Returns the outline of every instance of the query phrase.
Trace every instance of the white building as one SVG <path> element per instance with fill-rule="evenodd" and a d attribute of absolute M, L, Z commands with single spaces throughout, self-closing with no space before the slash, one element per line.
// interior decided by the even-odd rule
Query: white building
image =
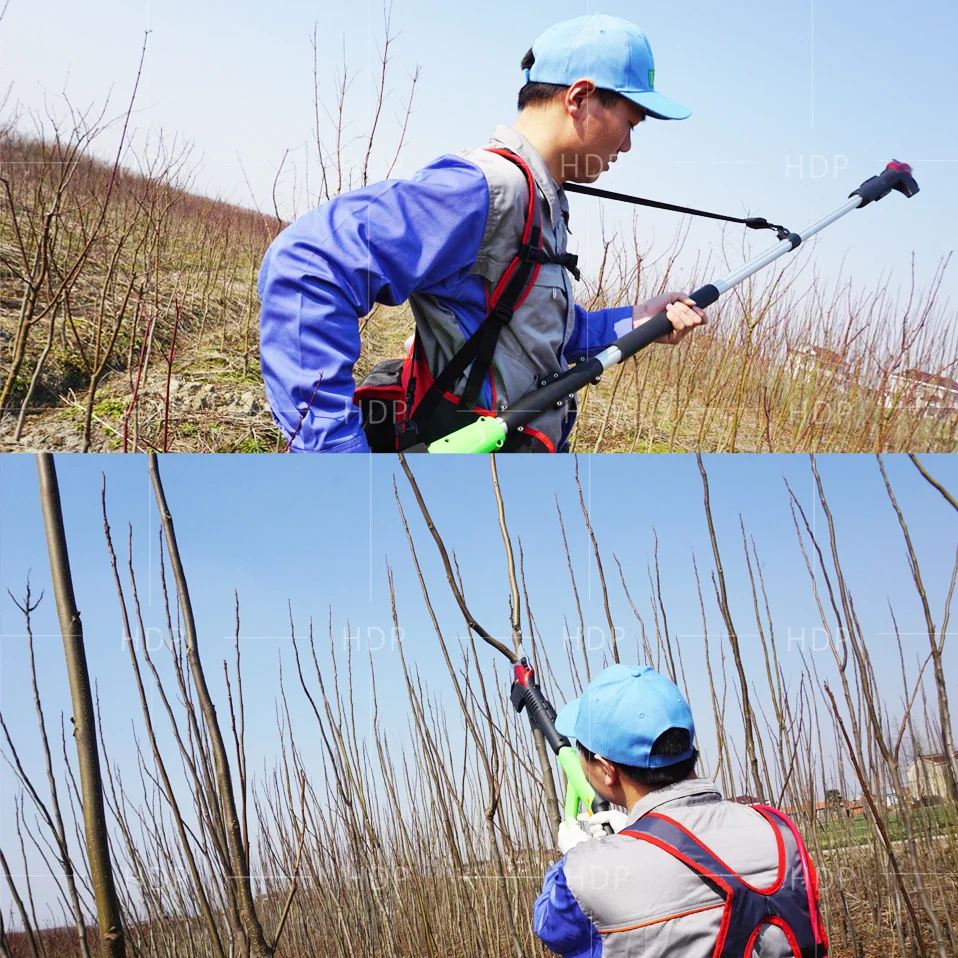
<path fill-rule="evenodd" d="M 889 386 L 885 404 L 889 406 L 897 401 L 921 410 L 927 414 L 944 418 L 958 414 L 958 382 L 947 377 L 929 373 L 916 369 L 909 369 L 899 372 L 893 372 L 889 377 Z"/>
<path fill-rule="evenodd" d="M 939 754 L 919 755 L 908 765 L 906 773 L 910 793 L 913 799 L 937 798 L 943 801 L 949 800 L 948 780 L 946 774 L 946 758 L 944 753 Z"/>
<path fill-rule="evenodd" d="M 827 380 L 838 386 L 844 386 L 851 378 L 851 371 L 842 355 L 832 350 L 811 344 L 787 348 L 786 365 L 791 375 L 796 378 L 801 378 L 808 382 L 813 381 L 821 382 Z"/>

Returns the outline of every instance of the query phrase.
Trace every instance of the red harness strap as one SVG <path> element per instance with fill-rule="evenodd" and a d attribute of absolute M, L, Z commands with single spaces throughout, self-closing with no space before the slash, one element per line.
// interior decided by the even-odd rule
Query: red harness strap
<path fill-rule="evenodd" d="M 406 386 L 411 379 L 414 385 L 408 392 L 410 426 L 423 424 L 433 413 L 444 397 L 453 394 L 457 382 L 471 364 L 468 377 L 458 402 L 458 411 L 465 412 L 473 411 L 487 375 L 495 395 L 491 366 L 500 334 L 529 294 L 543 263 L 557 263 L 568 269 L 577 277 L 576 256 L 552 256 L 543 249 L 541 220 L 536 183 L 531 169 L 521 156 L 507 149 L 487 148 L 488 152 L 494 153 L 513 163 L 522 171 L 528 187 L 529 199 L 520 247 L 491 292 L 487 292 L 487 316 L 435 378 L 425 374 L 425 360 L 418 354 L 418 336 L 413 348 L 413 362 L 404 379 Z"/>
<path fill-rule="evenodd" d="M 458 404 L 461 411 L 469 411 L 474 408 L 486 376 L 490 374 L 493 355 L 502 329 L 510 322 L 515 311 L 527 296 L 545 259 L 542 247 L 541 222 L 535 182 L 531 170 L 521 157 L 507 150 L 489 148 L 489 152 L 495 153 L 515 164 L 524 173 L 529 191 L 529 200 L 520 248 L 507 267 L 488 299 L 487 316 L 448 363 L 436 376 L 419 401 L 414 398 L 410 418 L 414 423 L 422 423 L 431 415 L 444 395 L 452 393 L 459 379 L 471 363 L 472 367 Z M 418 343 L 414 343 L 414 354 L 417 350 Z"/>
<path fill-rule="evenodd" d="M 797 829 L 783 813 L 767 806 L 752 806 L 771 826 L 776 838 L 778 861 L 776 877 L 770 886 L 760 888 L 749 884 L 688 830 L 673 819 L 656 812 L 649 812 L 621 833 L 654 845 L 676 858 L 720 891 L 726 901 L 712 958 L 748 958 L 763 927 L 771 924 L 782 930 L 796 958 L 825 958 L 828 945 L 819 910 L 817 878 Z M 787 861 L 782 831 L 783 827 L 791 830 L 796 840 L 807 891 L 803 891 L 794 881 L 786 882 Z"/>

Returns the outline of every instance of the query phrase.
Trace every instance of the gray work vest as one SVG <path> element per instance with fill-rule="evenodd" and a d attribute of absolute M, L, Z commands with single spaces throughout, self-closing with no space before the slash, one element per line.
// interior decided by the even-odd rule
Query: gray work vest
<path fill-rule="evenodd" d="M 710 958 L 714 954 L 723 916 L 724 898 L 695 872 L 665 850 L 622 834 L 576 845 L 566 856 L 563 868 L 568 888 L 602 937 L 602 958 L 676 958 Z M 756 810 L 722 799 L 710 780 L 691 779 L 651 792 L 631 809 L 630 822 L 655 809 L 680 824 L 706 845 L 746 881 L 759 888 L 771 885 L 776 878 L 780 858 L 773 828 Z M 792 958 L 793 952 L 781 929 L 766 925 L 755 943 L 754 953 L 762 958 Z M 797 842 L 789 833 L 783 837 L 788 886 L 806 888 Z"/>
<path fill-rule="evenodd" d="M 535 284 L 500 336 L 492 362 L 497 412 L 517 401 L 543 378 L 569 368 L 562 352 L 573 332 L 575 316 L 571 277 L 564 266 L 547 262 L 540 267 Z M 470 148 L 459 154 L 483 170 L 489 189 L 489 208 L 484 232 L 472 274 L 481 275 L 493 289 L 519 250 L 530 192 L 522 171 L 512 162 L 483 148 Z M 543 158 L 522 135 L 505 125 L 497 126 L 489 145 L 514 151 L 529 165 L 536 183 L 540 207 L 543 251 L 558 257 L 566 254 L 568 203 L 565 193 L 553 180 Z M 431 296 L 413 295 L 408 299 L 414 315 L 424 355 L 433 374 L 437 375 L 466 341 L 453 312 Z M 570 407 L 544 412 L 529 425 L 558 448 L 564 424 L 571 411 Z M 463 375 L 454 392 L 460 394 L 467 378 Z"/>

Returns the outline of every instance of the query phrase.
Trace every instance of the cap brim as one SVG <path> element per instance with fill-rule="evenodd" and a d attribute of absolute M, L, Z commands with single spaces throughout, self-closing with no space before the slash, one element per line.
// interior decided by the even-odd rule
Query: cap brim
<path fill-rule="evenodd" d="M 558 713 L 555 722 L 556 730 L 562 735 L 568 738 L 576 738 L 575 729 L 581 698 L 568 702 Z"/>
<path fill-rule="evenodd" d="M 679 120 L 688 118 L 692 111 L 688 108 L 654 91 L 620 91 L 619 93 L 643 108 L 650 117 L 658 119 Z"/>

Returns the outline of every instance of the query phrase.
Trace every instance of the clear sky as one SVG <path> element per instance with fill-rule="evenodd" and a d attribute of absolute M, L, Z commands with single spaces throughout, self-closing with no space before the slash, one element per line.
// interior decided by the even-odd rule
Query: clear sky
<path fill-rule="evenodd" d="M 852 0 L 782 2 L 681 0 L 657 4 L 570 2 L 451 4 L 442 0 L 393 0 L 390 93 L 380 125 L 383 162 L 399 138 L 399 117 L 415 65 L 422 67 L 404 154 L 395 175 L 406 176 L 437 155 L 483 144 L 497 122 L 512 123 L 521 75 L 518 62 L 535 37 L 554 21 L 599 11 L 631 18 L 647 31 L 656 59 L 656 88 L 694 110 L 686 122 L 649 122 L 639 129 L 632 151 L 598 185 L 737 215 L 756 214 L 798 230 L 838 206 L 849 193 L 893 158 L 913 163 L 922 192 L 910 201 L 896 194 L 824 231 L 812 255 L 822 281 L 851 276 L 859 288 L 869 289 L 891 276 L 891 289 L 908 286 L 913 251 L 917 283 L 927 285 L 941 257 L 951 250 L 958 211 L 958 126 L 952 119 L 958 76 L 952 41 L 958 29 L 958 6 L 945 0 L 917 0 L 907 5 L 877 0 L 864 9 Z M 13 86 L 7 114 L 16 102 L 36 111 L 64 88 L 77 106 L 101 102 L 112 91 L 111 116 L 123 110 L 132 88 L 144 30 L 151 30 L 135 121 L 137 142 L 158 129 L 194 143 L 198 190 L 270 209 L 273 178 L 285 151 L 291 150 L 278 190 L 283 215 L 310 207 L 303 194 L 313 125 L 311 33 L 318 23 L 320 94 L 333 109 L 337 69 L 344 52 L 354 79 L 345 105 L 354 152 L 370 127 L 384 11 L 379 2 L 332 4 L 293 0 L 275 5 L 226 0 L 98 0 L 83 5 L 57 0 L 12 0 L 0 30 L 0 84 Z M 573 238 L 593 275 L 597 271 L 601 236 L 595 200 L 573 197 Z M 643 210 L 639 215 L 639 240 L 661 254 L 677 223 L 674 214 Z M 720 226 L 703 219 L 690 228 L 685 266 L 720 240 Z M 632 212 L 606 204 L 606 228 L 629 225 Z M 945 282 L 942 306 L 954 321 L 955 270 Z M 730 227 L 730 265 L 739 264 L 739 227 Z"/>
<path fill-rule="evenodd" d="M 239 592 L 250 768 L 271 767 L 278 751 L 274 709 L 282 660 L 292 718 L 308 763 L 321 781 L 323 757 L 310 740 L 313 719 L 294 678 L 286 602 L 302 637 L 312 616 L 324 648 L 328 616 L 340 656 L 351 644 L 356 657 L 355 701 L 361 732 L 369 726 L 368 652 L 377 671 L 381 716 L 393 735 L 402 736 L 409 713 L 404 690 L 394 683 L 398 657 L 392 641 L 386 562 L 394 571 L 405 654 L 444 699 L 454 729 L 459 718 L 414 574 L 393 495 L 394 474 L 442 627 L 454 649 L 464 630 L 432 543 L 404 477 L 391 457 L 166 456 L 161 467 L 191 590 L 204 660 L 214 697 L 225 704 L 221 660 L 233 658 L 233 589 Z M 701 574 L 714 655 L 724 631 L 708 581 L 713 564 L 703 510 L 701 481 L 694 457 L 581 457 L 579 471 L 607 573 L 623 659 L 635 661 L 639 630 L 619 581 L 614 554 L 655 642 L 648 573 L 657 533 L 663 597 L 672 635 L 682 651 L 701 744 L 714 764 L 714 743 L 692 554 Z M 65 523 L 90 667 L 100 689 L 110 759 L 135 779 L 132 724 L 139 711 L 104 542 L 100 504 L 101 473 L 105 473 L 113 539 L 125 567 L 127 522 L 134 525 L 134 556 L 147 629 L 163 629 L 156 541 L 158 521 L 143 457 L 57 457 Z M 807 457 L 706 456 L 713 509 L 735 621 L 753 681 L 765 685 L 739 531 L 739 516 L 758 547 L 783 668 L 791 681 L 801 670 L 802 649 L 828 676 L 830 661 L 789 511 L 786 477 L 821 534 L 824 528 Z M 929 648 L 898 525 L 873 457 L 831 456 L 817 460 L 838 530 L 843 565 L 889 711 L 900 710 L 901 681 L 888 604 L 895 610 L 910 673 Z M 605 618 L 595 565 L 575 489 L 572 457 L 506 457 L 498 461 L 510 532 L 523 547 L 532 610 L 561 684 L 548 692 L 560 703 L 570 691 L 563 663 L 566 627 L 577 628 L 577 617 L 555 512 L 557 498 L 562 508 L 596 666 L 601 666 Z M 59 714 L 69 700 L 32 456 L 0 456 L 0 704 L 9 728 L 31 771 L 41 773 L 21 617 L 6 592 L 21 596 L 28 573 L 35 594 L 47 593 L 34 617 L 40 685 L 59 752 Z M 439 529 L 459 560 L 470 606 L 492 633 L 508 633 L 508 586 L 487 461 L 481 457 L 414 457 L 411 461 Z M 903 457 L 886 457 L 887 467 L 916 546 L 935 621 L 940 625 L 958 542 L 958 515 Z M 0 767 L 0 841 L 10 841 L 15 782 L 7 766 Z M 958 491 L 958 457 L 927 456 L 923 463 L 952 493 Z M 946 670 L 955 695 L 955 649 L 946 646 Z M 483 666 L 491 668 L 498 654 L 482 648 Z M 158 647 L 160 632 L 149 632 L 152 647 Z"/>

